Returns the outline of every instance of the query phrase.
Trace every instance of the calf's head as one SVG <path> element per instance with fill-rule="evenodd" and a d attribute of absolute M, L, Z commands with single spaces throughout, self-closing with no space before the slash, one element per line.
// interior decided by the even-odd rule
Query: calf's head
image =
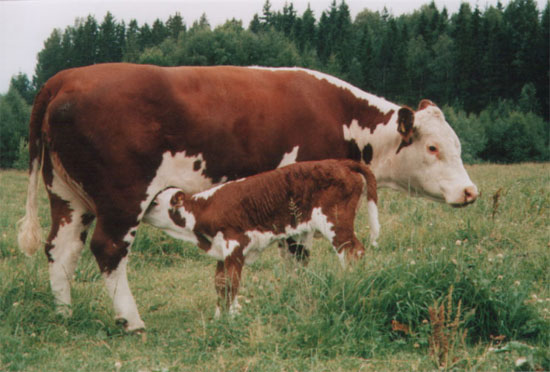
<path fill-rule="evenodd" d="M 463 206 L 473 203 L 478 195 L 478 189 L 469 178 L 461 159 L 461 147 L 458 137 L 446 121 L 443 112 L 429 100 L 422 100 L 416 112 L 406 107 L 401 108 L 398 113 L 398 131 L 400 135 L 401 142 L 393 156 L 391 167 L 394 186 L 402 190 L 410 192 L 414 195 L 423 196 L 441 202 L 445 202 L 454 206 Z"/>
<path fill-rule="evenodd" d="M 195 242 L 196 238 L 193 232 L 196 221 L 195 216 L 185 208 L 185 204 L 186 195 L 180 190 L 176 188 L 168 188 L 158 194 L 148 208 L 143 218 L 143 221 L 162 230 L 171 236 L 175 238 L 187 241 Z"/>

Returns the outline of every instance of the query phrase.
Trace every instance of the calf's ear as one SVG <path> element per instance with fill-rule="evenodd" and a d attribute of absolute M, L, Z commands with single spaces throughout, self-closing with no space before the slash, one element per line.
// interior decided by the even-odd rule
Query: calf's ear
<path fill-rule="evenodd" d="M 398 132 L 401 134 L 403 142 L 406 144 L 410 144 L 412 140 L 414 120 L 414 114 L 413 110 L 406 106 L 404 106 L 398 110 Z"/>
<path fill-rule="evenodd" d="M 182 191 L 177 191 L 172 197 L 170 201 L 171 208 L 172 207 L 178 208 L 183 206 L 185 195 Z"/>

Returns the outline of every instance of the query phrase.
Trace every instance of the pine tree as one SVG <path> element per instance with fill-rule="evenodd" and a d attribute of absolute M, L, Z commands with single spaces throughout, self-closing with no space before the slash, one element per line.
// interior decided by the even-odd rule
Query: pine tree
<path fill-rule="evenodd" d="M 74 31 L 71 66 L 74 67 L 84 66 L 93 64 L 97 62 L 98 46 L 98 26 L 97 22 L 93 16 L 89 15 L 84 22 L 79 22 Z"/>
<path fill-rule="evenodd" d="M 38 89 L 52 76 L 60 70 L 63 65 L 63 51 L 61 42 L 62 38 L 60 30 L 54 29 L 47 40 L 44 43 L 44 47 L 38 54 L 38 61 L 35 70 L 35 74 L 33 78 L 33 85 Z"/>
<path fill-rule="evenodd" d="M 175 40 L 177 40 L 180 34 L 180 33 L 185 32 L 186 28 L 182 17 L 180 13 L 176 12 L 174 16 L 170 16 L 167 21 L 166 23 L 166 27 L 168 31 L 168 36 L 172 37 Z"/>
<path fill-rule="evenodd" d="M 137 21 L 134 19 L 132 19 L 129 24 L 126 32 L 124 45 L 123 52 L 123 61 L 130 62 L 137 62 L 139 59 L 139 55 L 141 51 L 139 43 L 140 43 L 139 27 Z"/>
<path fill-rule="evenodd" d="M 95 62 L 117 62 L 122 60 L 123 37 L 121 41 L 120 35 L 121 31 L 122 30 L 118 29 L 113 15 L 109 12 L 107 12 L 101 25 L 100 24 L 97 40 L 97 57 Z"/>

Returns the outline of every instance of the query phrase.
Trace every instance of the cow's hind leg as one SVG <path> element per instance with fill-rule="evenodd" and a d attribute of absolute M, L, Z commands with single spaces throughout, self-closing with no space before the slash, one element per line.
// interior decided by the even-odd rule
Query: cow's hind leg
<path fill-rule="evenodd" d="M 127 331 L 133 331 L 145 328 L 145 324 L 140 317 L 136 303 L 130 289 L 127 277 L 127 271 L 128 255 L 133 242 L 137 226 L 125 228 L 120 228 L 125 224 L 122 222 L 108 224 L 98 218 L 98 222 L 91 241 L 91 248 L 104 278 L 107 290 L 109 295 L 113 301 L 115 316 L 117 322 L 123 324 Z"/>
<path fill-rule="evenodd" d="M 50 232 L 45 245 L 45 250 L 49 263 L 50 284 L 58 312 L 67 316 L 71 314 L 71 289 L 70 284 L 73 276 L 86 239 L 87 232 L 94 217 L 75 199 L 67 197 L 63 199 L 54 193 L 50 191 L 49 196 L 51 208 L 51 214 L 52 224 Z"/>

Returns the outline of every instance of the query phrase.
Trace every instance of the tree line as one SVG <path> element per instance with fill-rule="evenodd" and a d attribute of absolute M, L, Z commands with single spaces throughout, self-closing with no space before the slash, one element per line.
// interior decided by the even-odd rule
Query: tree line
<path fill-rule="evenodd" d="M 483 161 L 508 162 L 550 160 L 549 139 L 549 65 L 550 3 L 541 11 L 533 0 L 513 0 L 505 7 L 501 3 L 484 9 L 463 2 L 456 14 L 449 14 L 446 8 L 439 10 L 433 1 L 410 14 L 395 17 L 385 9 L 381 13 L 365 9 L 352 20 L 349 8 L 344 0 L 338 3 L 334 0 L 318 19 L 309 6 L 300 16 L 292 3 L 288 3 L 280 10 L 273 10 L 270 1 L 266 0 L 260 13 L 255 14 L 247 28 L 240 20 L 232 19 L 212 29 L 205 14 L 188 26 L 179 12 L 164 21 L 157 19 L 152 25 L 118 21 L 108 12 L 100 23 L 92 16 L 78 19 L 64 30 L 54 29 L 40 52 L 32 81 L 25 75 L 14 76 L 7 94 L 0 97 L 0 117 L 7 116 L 0 122 L 0 168 L 17 165 L 24 144 L 27 122 L 23 125 L 15 123 L 27 115 L 34 94 L 47 79 L 62 69 L 99 63 L 120 61 L 168 66 L 181 65 L 238 65 L 299 66 L 319 70 L 339 77 L 365 90 L 399 103 L 415 107 L 422 98 L 429 98 L 443 108 L 450 123 L 461 137 L 465 161 Z"/>

